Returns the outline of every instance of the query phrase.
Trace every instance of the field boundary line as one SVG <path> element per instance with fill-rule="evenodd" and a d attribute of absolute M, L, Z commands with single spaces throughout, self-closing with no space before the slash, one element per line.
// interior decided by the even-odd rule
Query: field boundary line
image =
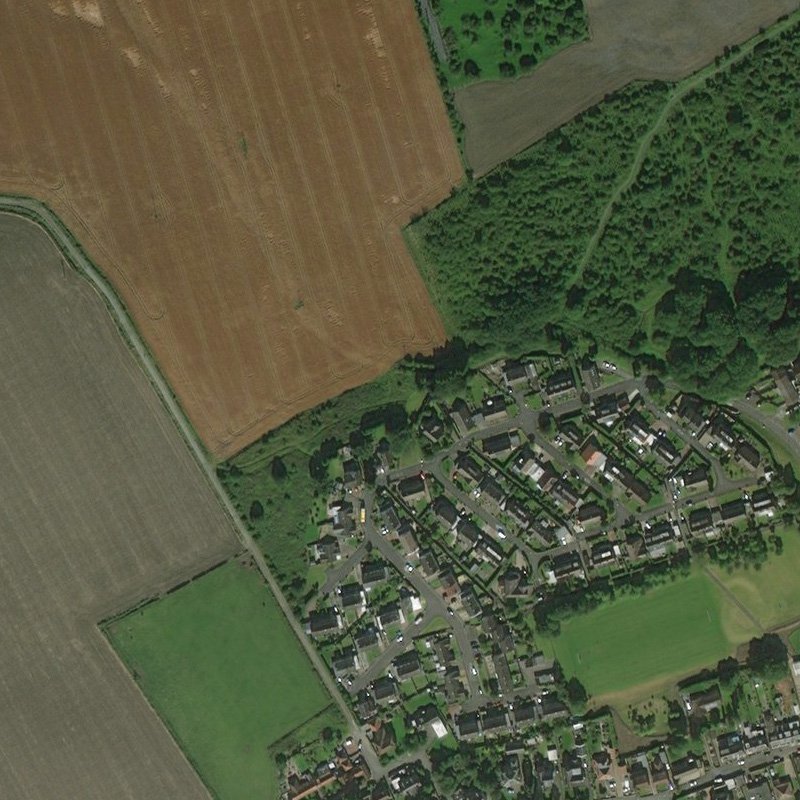
<path fill-rule="evenodd" d="M 363 753 L 373 775 L 382 776 L 385 772 L 369 740 L 364 736 L 352 712 L 338 690 L 322 658 L 305 634 L 252 535 L 247 529 L 216 474 L 216 470 L 199 438 L 139 334 L 120 299 L 102 274 L 86 255 L 60 219 L 48 208 L 37 200 L 0 195 L 0 212 L 12 213 L 27 219 L 41 228 L 64 256 L 102 297 L 118 328 L 131 348 L 159 398 L 188 447 L 199 469 L 216 495 L 240 542 L 252 557 L 292 630 L 333 701 L 339 708 L 353 738 L 363 742 Z"/>
<path fill-rule="evenodd" d="M 765 633 L 765 629 L 763 625 L 753 613 L 724 583 L 708 566 L 704 566 L 703 571 L 721 591 L 725 597 L 733 603 L 755 626 L 761 634 Z"/>

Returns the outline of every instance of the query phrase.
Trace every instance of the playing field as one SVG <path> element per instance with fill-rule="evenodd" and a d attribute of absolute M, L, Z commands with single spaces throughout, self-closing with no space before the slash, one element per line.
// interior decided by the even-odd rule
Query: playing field
<path fill-rule="evenodd" d="M 0 42 L 5 61 L 0 82 L 0 191 L 38 197 L 61 217 L 119 293 L 203 441 L 215 455 L 226 457 L 302 410 L 376 376 L 406 353 L 427 350 L 443 341 L 443 327 L 399 232 L 413 215 L 440 202 L 462 178 L 461 164 L 413 0 L 217 0 L 73 0 L 7 2 L 1 4 Z"/>
<path fill-rule="evenodd" d="M 204 780 L 221 800 L 278 797 L 276 769 L 269 746 L 327 708 L 332 703 L 259 573 L 232 561 L 164 598 L 118 620 L 107 627 L 108 636 L 149 699 L 175 735 Z"/>
<path fill-rule="evenodd" d="M 735 613 L 709 578 L 699 573 L 656 588 L 642 596 L 625 597 L 586 614 L 573 617 L 563 622 L 561 635 L 550 643 L 566 675 L 577 675 L 591 695 L 600 697 L 672 680 L 715 663 L 756 632 L 743 625 L 736 628 L 732 638 L 725 617 Z"/>
<path fill-rule="evenodd" d="M 0 373 L 2 380 L 0 515 L 0 608 L 4 625 L 0 650 L 0 797 L 16 800 L 139 800 L 209 800 L 207 791 L 96 625 L 99 621 L 160 593 L 235 553 L 239 546 L 220 504 L 95 291 L 67 265 L 43 231 L 27 221 L 0 213 Z"/>
<path fill-rule="evenodd" d="M 639 0 L 584 0 L 592 39 L 569 47 L 540 64 L 533 72 L 513 81 L 482 81 L 457 90 L 456 103 L 466 127 L 465 152 L 468 164 L 481 175 L 601 100 L 604 96 L 635 80 L 678 80 L 711 62 L 727 46 L 744 41 L 799 5 L 798 0 L 661 0 L 652 3 Z"/>

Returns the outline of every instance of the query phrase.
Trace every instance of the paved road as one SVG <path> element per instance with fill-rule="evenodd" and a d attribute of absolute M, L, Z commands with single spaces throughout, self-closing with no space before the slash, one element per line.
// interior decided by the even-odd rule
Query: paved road
<path fill-rule="evenodd" d="M 251 556 L 273 593 L 280 608 L 327 690 L 347 721 L 350 735 L 362 742 L 362 752 L 373 775 L 381 777 L 385 772 L 370 742 L 363 736 L 357 721 L 342 697 L 325 664 L 297 620 L 277 581 L 272 574 L 260 549 L 243 523 L 218 478 L 213 464 L 128 315 L 125 308 L 107 281 L 86 256 L 68 231 L 57 217 L 41 203 L 31 199 L 0 196 L 0 212 L 17 214 L 31 220 L 45 231 L 71 265 L 84 276 L 104 300 L 115 322 L 132 349 L 158 395 L 183 437 L 202 472 L 217 495 L 242 545 Z"/>

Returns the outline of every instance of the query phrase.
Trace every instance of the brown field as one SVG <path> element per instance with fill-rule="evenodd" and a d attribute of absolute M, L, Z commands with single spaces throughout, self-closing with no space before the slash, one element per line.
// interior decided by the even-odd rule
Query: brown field
<path fill-rule="evenodd" d="M 5 62 L 0 79 L 0 190 L 39 197 L 57 212 L 114 284 L 204 442 L 217 457 L 228 456 L 297 412 L 374 377 L 408 351 L 427 350 L 444 339 L 443 326 L 399 234 L 413 214 L 440 201 L 462 177 L 461 165 L 412 0 L 265 0 L 236 3 L 217 0 L 5 0 L 0 3 L 0 44 Z"/>
<path fill-rule="evenodd" d="M 44 233 L 27 221 L 0 213 L 0 373 L 3 377 L 0 443 L 3 455 L 3 477 L 0 483 L 0 614 L 4 626 L 0 654 L 0 797 L 17 800 L 208 799 L 208 793 L 95 624 L 100 620 L 160 592 L 237 551 L 237 542 L 217 500 L 98 297 L 84 280 L 63 265 L 60 255 Z"/>
<path fill-rule="evenodd" d="M 457 108 L 466 126 L 465 157 L 476 174 L 483 174 L 598 102 L 607 94 L 637 79 L 679 80 L 709 63 L 727 46 L 742 42 L 800 5 L 796 0 L 626 0 L 583 0 L 589 17 L 590 40 L 564 49 L 531 73 L 516 80 L 475 83 L 456 92 Z"/>

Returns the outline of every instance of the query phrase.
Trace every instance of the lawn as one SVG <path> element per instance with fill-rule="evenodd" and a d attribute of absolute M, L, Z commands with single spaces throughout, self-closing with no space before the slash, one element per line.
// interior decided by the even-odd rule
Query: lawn
<path fill-rule="evenodd" d="M 800 567 L 800 534 L 797 530 L 783 529 L 778 531 L 783 543 L 783 553 L 779 556 L 772 556 L 760 569 L 738 570 L 728 573 L 715 567 L 713 571 L 722 582 L 753 615 L 766 630 L 789 622 L 800 617 L 800 581 L 796 578 Z"/>
<path fill-rule="evenodd" d="M 271 745 L 328 708 L 332 703 L 274 599 L 257 572 L 232 561 L 177 591 L 107 625 L 106 633 L 147 697 L 171 730 L 205 782 L 220 800 L 247 800 L 254 797 L 278 797 L 277 769 L 269 751 Z M 331 714 L 324 714 L 318 723 L 330 722 Z M 319 731 L 309 729 L 308 736 L 319 737 Z"/>
<path fill-rule="evenodd" d="M 575 675 L 583 682 L 588 692 L 595 697 L 631 690 L 661 681 L 665 683 L 714 663 L 732 652 L 735 646 L 754 633 L 739 626 L 734 639 L 729 638 L 731 628 L 724 619 L 734 613 L 710 579 L 701 573 L 694 574 L 654 589 L 642 596 L 626 596 L 586 614 L 573 617 L 562 623 L 562 633 L 550 643 L 567 676 Z"/>

